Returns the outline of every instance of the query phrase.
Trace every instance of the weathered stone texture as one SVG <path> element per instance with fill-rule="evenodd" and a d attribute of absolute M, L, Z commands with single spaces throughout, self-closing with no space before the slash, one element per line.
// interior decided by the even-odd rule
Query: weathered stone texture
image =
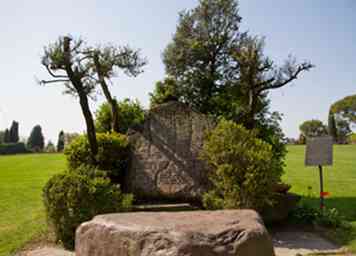
<path fill-rule="evenodd" d="M 168 102 L 153 109 L 148 113 L 143 126 L 140 130 L 136 131 L 130 135 L 130 140 L 132 144 L 132 163 L 127 178 L 126 186 L 137 195 L 149 198 L 152 197 L 158 197 L 193 199 L 199 197 L 206 191 L 208 184 L 207 172 L 206 165 L 199 158 L 199 153 L 203 144 L 203 138 L 206 130 L 213 127 L 213 121 L 201 114 L 193 111 L 183 104 L 178 102 Z"/>
<path fill-rule="evenodd" d="M 83 224 L 77 229 L 76 238 L 76 256 L 192 256 L 274 256 L 274 251 L 271 239 L 263 224 L 262 220 L 257 213 L 251 210 L 226 210 L 224 211 L 163 212 L 157 213 L 131 213 L 104 215 L 95 217 L 92 221 Z"/>

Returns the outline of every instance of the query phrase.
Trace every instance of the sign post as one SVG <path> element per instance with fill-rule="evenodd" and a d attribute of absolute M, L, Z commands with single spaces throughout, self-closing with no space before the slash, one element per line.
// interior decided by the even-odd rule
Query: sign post
<path fill-rule="evenodd" d="M 329 166 L 333 164 L 333 138 L 328 136 L 321 137 L 309 138 L 308 137 L 307 142 L 305 158 L 305 166 L 318 166 L 319 170 L 320 182 L 320 208 L 323 209 L 324 207 L 324 198 L 328 193 L 324 192 L 323 171 L 323 166 Z"/>

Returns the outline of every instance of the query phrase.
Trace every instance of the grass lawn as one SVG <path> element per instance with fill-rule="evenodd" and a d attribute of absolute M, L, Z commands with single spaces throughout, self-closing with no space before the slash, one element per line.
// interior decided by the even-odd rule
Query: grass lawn
<path fill-rule="evenodd" d="M 41 196 L 42 192 L 42 188 L 48 179 L 54 174 L 65 169 L 65 160 L 63 154 L 29 154 L 27 155 L 5 156 L 0 156 L 0 256 L 7 256 L 20 247 L 25 243 L 36 235 L 46 230 L 46 223 Z"/>
<path fill-rule="evenodd" d="M 353 234 L 337 234 L 337 239 L 356 252 L 356 145 L 338 145 L 334 147 L 334 166 L 324 168 L 324 191 L 330 192 L 330 196 L 325 201 L 326 207 L 335 208 L 350 221 L 353 226 Z M 319 172 L 317 167 L 305 167 L 304 162 L 305 146 L 289 146 L 286 162 L 287 164 L 284 177 L 284 181 L 292 185 L 292 191 L 301 195 L 306 196 L 307 203 L 319 207 Z"/>

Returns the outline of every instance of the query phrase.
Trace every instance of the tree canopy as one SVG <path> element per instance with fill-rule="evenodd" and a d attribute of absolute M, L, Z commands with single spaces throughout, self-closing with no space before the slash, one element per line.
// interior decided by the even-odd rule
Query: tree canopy
<path fill-rule="evenodd" d="M 299 128 L 301 133 L 305 138 L 312 137 L 316 137 L 323 136 L 328 134 L 327 128 L 320 120 L 312 119 L 313 120 L 309 120 L 302 123 Z"/>
<path fill-rule="evenodd" d="M 241 20 L 238 10 L 238 3 L 234 0 L 200 0 L 197 7 L 180 13 L 178 25 L 172 41 L 164 51 L 163 58 L 168 78 L 175 80 L 177 92 L 180 100 L 185 102 L 198 111 L 239 121 L 249 128 L 254 128 L 259 114 L 265 110 L 269 103 L 266 99 L 268 91 L 285 86 L 298 78 L 301 73 L 310 69 L 314 66 L 308 62 L 297 63 L 294 57 L 288 57 L 284 64 L 279 67 L 268 57 L 264 53 L 264 39 L 250 35 L 240 30 Z"/>

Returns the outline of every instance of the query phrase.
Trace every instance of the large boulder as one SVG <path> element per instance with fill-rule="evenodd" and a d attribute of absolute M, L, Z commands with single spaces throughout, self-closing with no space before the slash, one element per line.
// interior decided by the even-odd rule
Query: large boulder
<path fill-rule="evenodd" d="M 76 230 L 76 256 L 201 256 L 275 256 L 271 239 L 259 215 L 251 210 L 225 210 L 223 211 L 195 211 L 191 212 L 127 213 L 96 216 L 92 221 L 83 224 Z"/>
<path fill-rule="evenodd" d="M 176 201 L 191 201 L 200 200 L 202 194 L 208 190 L 209 186 L 209 181 L 207 173 L 207 166 L 199 157 L 200 152 L 203 144 L 203 139 L 206 131 L 214 127 L 214 121 L 202 114 L 194 111 L 183 103 L 171 101 L 158 106 L 150 110 L 146 115 L 145 120 L 143 125 L 130 130 L 129 137 L 132 150 L 131 165 L 127 175 L 124 187 L 129 191 L 135 194 L 138 198 L 149 199 L 172 199 Z"/>

